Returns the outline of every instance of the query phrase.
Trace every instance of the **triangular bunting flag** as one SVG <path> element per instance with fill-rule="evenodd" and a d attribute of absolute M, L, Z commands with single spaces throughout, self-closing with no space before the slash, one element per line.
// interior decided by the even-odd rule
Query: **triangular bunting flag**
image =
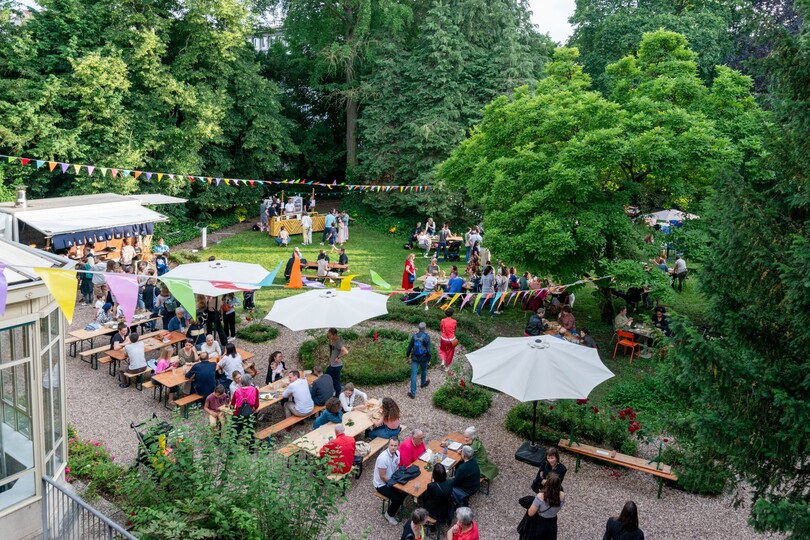
<path fill-rule="evenodd" d="M 36 168 L 38 169 L 42 167 L 45 163 L 45 161 L 40 160 L 36 160 Z"/>
<path fill-rule="evenodd" d="M 273 271 L 271 271 L 260 283 L 256 284 L 261 287 L 269 287 L 273 285 L 273 281 L 280 270 L 283 263 L 281 260 Z"/>
<path fill-rule="evenodd" d="M 474 295 L 474 293 L 468 293 L 465 297 L 459 309 L 459 311 L 463 310 L 464 307 L 470 300 Z"/>
<path fill-rule="evenodd" d="M 107 168 L 103 167 L 100 168 L 101 174 L 101 175 L 103 178 L 106 174 L 108 170 Z"/>
<path fill-rule="evenodd" d="M 351 280 L 359 274 L 353 274 L 346 276 L 342 279 L 338 289 L 344 291 L 351 291 Z"/>
<path fill-rule="evenodd" d="M 239 181 L 238 179 L 234 179 L 232 180 L 235 186 L 238 186 L 239 185 Z"/>
<path fill-rule="evenodd" d="M 225 177 L 224 182 L 227 184 L 225 185 L 230 185 L 230 180 L 226 178 Z"/>
<path fill-rule="evenodd" d="M 79 174 L 79 173 L 81 169 L 81 165 L 79 164 L 74 164 L 73 166 L 75 174 Z"/>
<path fill-rule="evenodd" d="M 135 179 L 138 179 L 140 175 L 141 177 L 142 171 L 134 171 L 134 173 L 133 175 Z"/>
<path fill-rule="evenodd" d="M 151 180 L 151 178 L 153 174 L 152 172 L 146 172 L 146 175 L 147 181 Z"/>
<path fill-rule="evenodd" d="M 216 178 L 215 181 L 217 186 L 219 186 L 222 180 L 221 178 Z"/>
<path fill-rule="evenodd" d="M 196 319 L 196 305 L 195 296 L 188 281 L 176 279 L 161 279 L 161 282 L 166 285 L 171 293 L 190 315 L 192 320 Z"/>
<path fill-rule="evenodd" d="M 500 299 L 503 294 L 502 292 L 497 292 L 494 297 L 490 308 L 491 313 L 494 313 L 497 304 L 499 299 Z M 487 295 L 487 299 L 493 296 L 492 295 L 491 293 Z"/>
<path fill-rule="evenodd" d="M 167 175 L 169 176 L 170 180 L 174 181 L 175 180 L 175 176 L 176 175 L 172 174 Z"/>
<path fill-rule="evenodd" d="M 302 288 L 303 284 L 301 276 L 300 264 L 300 260 L 296 252 L 293 253 L 294 260 L 289 281 L 285 288 Z"/>
<path fill-rule="evenodd" d="M 60 163 L 61 170 L 63 174 L 66 173 L 67 169 L 69 168 L 70 164 L 66 163 Z"/>
<path fill-rule="evenodd" d="M 49 171 L 52 173 L 57 164 L 56 162 L 49 161 L 48 163 Z"/>
<path fill-rule="evenodd" d="M 22 166 L 26 166 L 30 161 L 30 159 L 28 158 L 21 158 L 21 164 Z"/>
<path fill-rule="evenodd" d="M 371 279 L 374 284 L 381 288 L 385 290 L 391 290 L 391 285 L 384 280 L 376 271 L 370 270 Z"/>
<path fill-rule="evenodd" d="M 93 173 L 95 169 L 95 166 L 91 165 L 89 165 L 88 164 L 87 169 L 88 176 L 92 176 Z"/>
<path fill-rule="evenodd" d="M 42 279 L 51 294 L 56 300 L 69 323 L 72 323 L 76 299 L 76 273 L 72 271 L 52 268 L 34 268 L 34 270 Z"/>
<path fill-rule="evenodd" d="M 118 169 L 116 168 L 110 168 L 111 177 L 115 179 L 118 173 Z"/>
<path fill-rule="evenodd" d="M 162 181 L 162 179 L 164 175 L 163 173 L 157 173 L 157 180 L 158 182 Z"/>
<path fill-rule="evenodd" d="M 121 307 L 127 324 L 132 324 L 132 320 L 137 306 L 139 289 L 138 279 L 134 274 L 112 273 L 103 273 L 111 292 Z"/>
<path fill-rule="evenodd" d="M 131 173 L 131 171 L 129 170 L 124 170 L 122 173 L 122 178 L 128 177 Z"/>

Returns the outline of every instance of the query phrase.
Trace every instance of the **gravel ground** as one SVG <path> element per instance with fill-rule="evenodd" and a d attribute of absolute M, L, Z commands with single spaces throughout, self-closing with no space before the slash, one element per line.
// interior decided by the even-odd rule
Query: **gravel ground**
<path fill-rule="evenodd" d="M 693 539 L 710 540 L 778 538 L 755 533 L 746 523 L 747 508 L 732 508 L 732 496 L 706 497 L 691 495 L 665 487 L 661 499 L 657 499 L 657 484 L 651 475 L 618 468 L 619 476 L 602 464 L 584 462 L 578 474 L 573 472 L 574 458 L 563 451 L 562 460 L 570 468 L 565 482 L 568 503 L 559 516 L 559 539 L 601 539 L 607 517 L 618 513 L 626 500 L 634 500 L 639 508 L 641 526 L 648 539 L 672 540 Z M 491 409 L 478 419 L 470 420 L 433 408 L 430 400 L 432 392 L 444 382 L 445 376 L 441 369 L 433 368 L 430 373 L 431 385 L 425 389 L 419 389 L 415 400 L 407 399 L 408 382 L 364 389 L 372 397 L 392 396 L 401 407 L 403 422 L 410 428 L 421 427 L 429 441 L 475 424 L 492 461 L 500 466 L 500 475 L 492 484 L 489 497 L 480 493 L 472 498 L 472 507 L 483 539 L 517 538 L 515 530 L 524 510 L 516 503 L 519 497 L 530 494 L 530 484 L 535 474 L 534 468 L 514 460 L 514 452 L 523 441 L 503 428 L 506 414 L 517 402 L 511 397 L 495 393 Z M 68 419 L 83 438 L 104 440 L 118 461 L 131 464 L 137 452 L 137 441 L 129 422 L 146 420 L 154 411 L 160 418 L 171 419 L 171 413 L 153 399 L 150 391 L 139 392 L 133 388 L 121 389 L 103 366 L 96 372 L 79 359 L 68 356 L 66 372 Z M 337 514 L 345 520 L 345 530 L 351 538 L 391 539 L 400 537 L 401 527 L 390 526 L 379 513 L 379 500 L 373 496 L 371 467 L 367 467 L 360 481 L 355 480 Z M 288 367 L 297 367 L 297 348 L 309 337 L 306 332 L 293 332 L 280 326 L 280 336 L 271 342 L 257 345 L 237 340 L 237 345 L 255 353 L 260 381 L 264 380 L 269 352 L 282 350 Z M 92 316 L 92 307 L 78 305 L 71 329 L 83 328 Z M 392 322 L 365 322 L 360 327 L 387 326 L 411 331 L 410 326 Z M 312 428 L 309 423 L 291 433 L 296 437 Z M 281 411 L 274 411 L 269 421 L 281 419 Z M 458 348 L 455 360 L 463 360 L 463 347 Z M 435 332 L 431 337 L 438 342 Z"/>

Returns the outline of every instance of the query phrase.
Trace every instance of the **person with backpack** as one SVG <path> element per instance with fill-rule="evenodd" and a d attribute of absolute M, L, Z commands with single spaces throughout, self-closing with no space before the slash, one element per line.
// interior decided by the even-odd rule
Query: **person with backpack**
<path fill-rule="evenodd" d="M 93 282 L 92 265 L 89 263 L 87 258 L 85 258 L 80 265 L 82 272 L 79 273 L 80 279 L 80 288 L 83 304 L 92 305 L 93 301 Z"/>
<path fill-rule="evenodd" d="M 421 367 L 421 388 L 425 388 L 431 382 L 427 377 L 427 370 L 431 355 L 430 336 L 425 332 L 426 326 L 426 322 L 420 322 L 418 326 L 418 332 L 412 335 L 406 353 L 406 358 L 411 361 L 411 379 L 410 391 L 407 396 L 414 400 L 416 393 L 416 386 L 417 372 Z"/>
<path fill-rule="evenodd" d="M 246 428 L 252 432 L 255 424 L 255 414 L 258 410 L 259 402 L 259 391 L 253 384 L 253 379 L 249 374 L 243 374 L 241 382 L 241 387 L 234 392 L 231 398 L 231 403 L 234 413 L 235 428 L 237 436 Z"/>

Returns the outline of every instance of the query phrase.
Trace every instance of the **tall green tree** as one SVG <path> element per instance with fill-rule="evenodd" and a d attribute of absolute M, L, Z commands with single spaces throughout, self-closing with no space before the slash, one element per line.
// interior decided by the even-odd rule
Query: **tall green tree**
<path fill-rule="evenodd" d="M 751 485 L 753 498 L 750 523 L 759 530 L 784 532 L 797 539 L 810 537 L 810 363 L 807 352 L 810 345 L 810 295 L 810 252 L 807 232 L 810 225 L 810 200 L 807 195 L 810 130 L 810 29 L 805 21 L 799 32 L 783 32 L 771 58 L 772 80 L 771 97 L 776 123 L 769 133 L 769 144 L 758 153 L 751 150 L 747 168 L 719 177 L 711 203 L 710 226 L 714 256 L 706 260 L 702 289 L 709 303 L 713 333 L 705 335 L 686 324 L 677 329 L 679 347 L 674 350 L 672 388 L 700 410 L 689 423 L 701 447 L 716 450 L 735 474 L 736 482 Z M 726 119 L 737 123 L 737 129 L 749 131 L 755 117 L 749 108 L 727 109 Z M 810 3 L 804 0 L 795 4 L 801 15 L 810 16 Z"/>

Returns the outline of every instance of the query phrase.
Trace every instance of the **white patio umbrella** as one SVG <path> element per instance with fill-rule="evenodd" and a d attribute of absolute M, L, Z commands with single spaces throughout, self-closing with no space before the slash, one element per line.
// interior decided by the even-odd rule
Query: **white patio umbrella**
<path fill-rule="evenodd" d="M 164 274 L 159 278 L 164 279 L 176 278 L 189 280 L 189 284 L 195 294 L 211 296 L 220 296 L 225 294 L 242 290 L 256 290 L 269 273 L 262 265 L 222 260 L 215 260 L 206 262 L 183 264 Z"/>
<path fill-rule="evenodd" d="M 644 215 L 643 218 L 650 221 L 654 224 L 658 222 L 663 222 L 668 224 L 672 221 L 681 221 L 701 218 L 697 215 L 683 212 L 676 209 L 666 209 L 668 210 L 663 210 L 649 214 Z"/>
<path fill-rule="evenodd" d="M 276 301 L 265 319 L 279 323 L 294 331 L 334 327 L 339 328 L 349 328 L 365 320 L 387 314 L 387 295 L 356 289 L 345 291 L 330 289 L 317 289 Z"/>
<path fill-rule="evenodd" d="M 499 337 L 484 347 L 466 355 L 473 369 L 472 382 L 501 391 L 523 402 L 533 401 L 532 446 L 535 438 L 537 400 L 572 399 L 586 399 L 594 387 L 615 375 L 602 362 L 596 350 L 585 346 L 574 344 L 550 335 L 524 337 Z"/>

